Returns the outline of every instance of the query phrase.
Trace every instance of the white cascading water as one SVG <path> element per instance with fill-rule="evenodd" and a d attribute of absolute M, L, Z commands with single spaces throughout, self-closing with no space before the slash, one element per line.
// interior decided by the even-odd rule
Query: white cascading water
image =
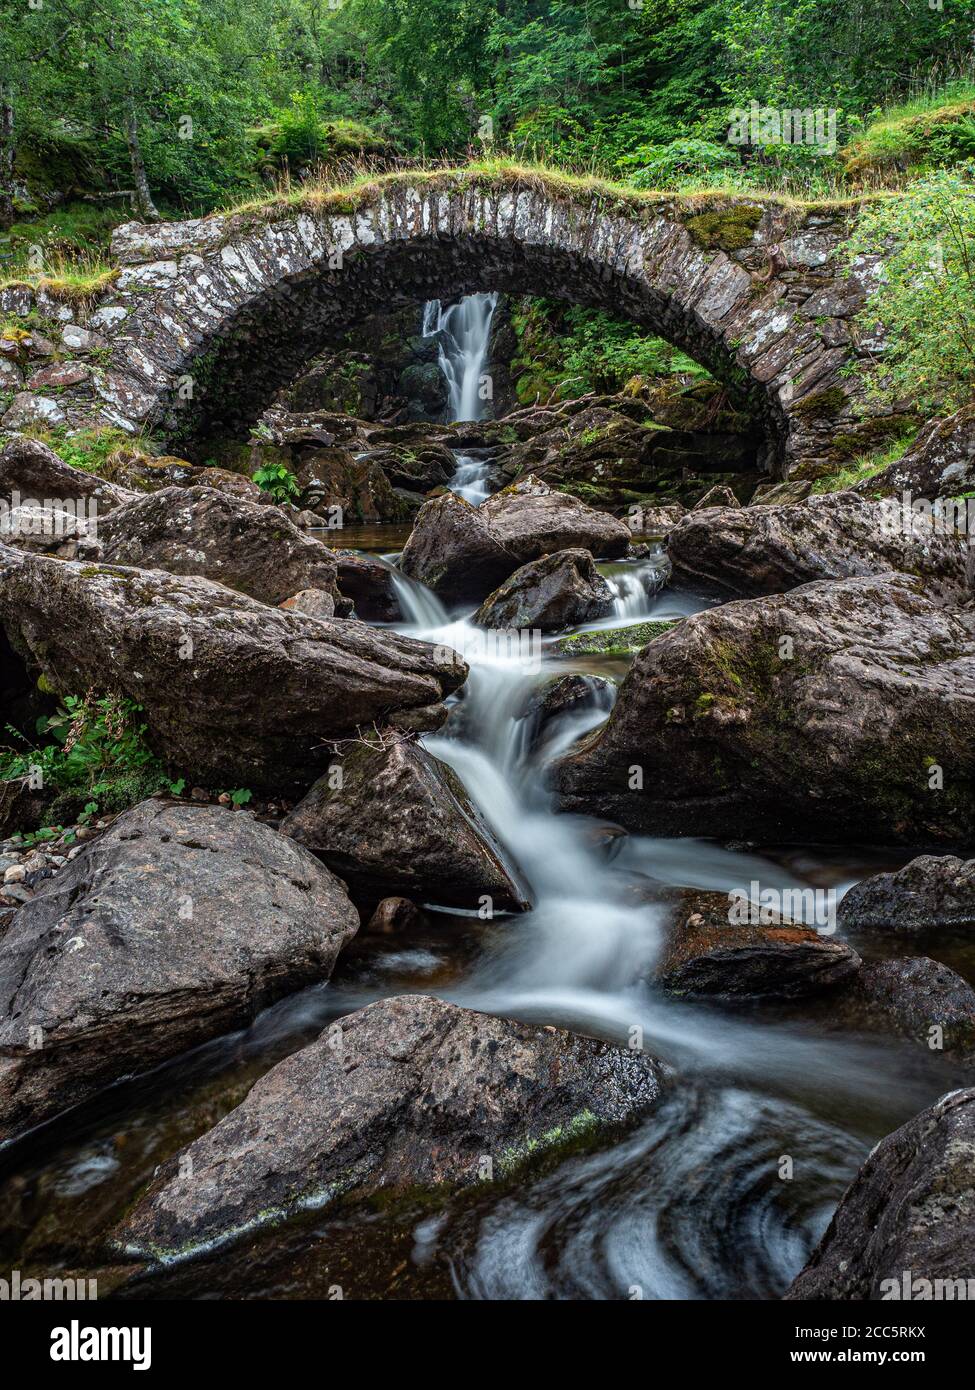
<path fill-rule="evenodd" d="M 771 860 L 698 841 L 626 837 L 613 857 L 601 846 L 591 818 L 555 813 L 546 777 L 553 761 L 606 719 L 612 704 L 611 685 L 591 679 L 591 694 L 549 727 L 542 744 L 531 747 L 527 702 L 543 681 L 571 670 L 550 654 L 514 657 L 466 618 L 452 617 L 430 591 L 394 571 L 394 584 L 406 620 L 398 631 L 461 652 L 471 672 L 444 732 L 423 740 L 428 750 L 455 770 L 530 891 L 532 907 L 456 984 L 436 992 L 474 1009 L 593 1033 L 630 1045 L 636 1029 L 646 1049 L 681 1067 L 682 1085 L 637 1134 L 512 1196 L 485 1215 L 476 1247 L 454 1271 L 459 1285 L 479 1297 L 616 1297 L 637 1283 L 649 1298 L 696 1297 L 779 1296 L 825 1227 L 834 1201 L 880 1130 L 930 1102 L 929 1081 L 904 1079 L 903 1062 L 881 1047 L 683 1005 L 648 985 L 664 942 L 668 910 L 661 892 L 668 885 L 745 891 L 753 878 L 782 889 L 802 884 L 795 874 Z M 700 608 L 688 595 L 660 595 L 658 570 L 649 556 L 644 574 L 635 566 L 603 566 L 630 623 Z M 793 1211 L 783 1196 L 789 1185 L 773 1181 L 779 1153 L 801 1151 L 820 1177 Z"/>
<path fill-rule="evenodd" d="M 479 293 L 466 296 L 445 308 L 439 300 L 428 301 L 423 308 L 422 336 L 438 336 L 438 363 L 447 383 L 449 418 L 454 421 L 478 421 L 484 417 L 486 404 L 482 396 L 482 382 L 489 357 L 493 318 L 498 298 L 497 293 Z M 488 496 L 487 465 L 480 459 L 457 453 L 455 474 L 448 484 L 450 489 L 477 506 Z"/>

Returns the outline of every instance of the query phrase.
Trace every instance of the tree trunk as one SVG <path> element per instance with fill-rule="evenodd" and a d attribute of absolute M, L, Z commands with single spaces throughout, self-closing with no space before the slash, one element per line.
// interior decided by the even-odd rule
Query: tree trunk
<path fill-rule="evenodd" d="M 134 101 L 130 98 L 126 107 L 125 132 L 133 179 L 135 212 L 143 222 L 152 222 L 160 220 L 160 215 L 154 204 L 149 187 L 138 132 L 138 124 Z"/>
<path fill-rule="evenodd" d="M 0 227 L 10 227 L 15 220 L 16 213 L 14 204 L 15 124 L 15 117 L 12 90 L 4 84 L 0 89 Z"/>

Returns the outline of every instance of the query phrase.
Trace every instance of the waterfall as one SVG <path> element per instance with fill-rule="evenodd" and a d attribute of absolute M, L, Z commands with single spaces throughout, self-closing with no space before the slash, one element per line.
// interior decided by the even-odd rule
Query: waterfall
<path fill-rule="evenodd" d="M 422 332 L 424 338 L 438 334 L 438 363 L 447 383 L 449 416 L 453 421 L 476 421 L 483 418 L 485 411 L 480 389 L 482 376 L 489 358 L 492 323 L 498 297 L 497 293 L 477 293 L 463 298 L 445 309 L 439 300 L 428 301 L 424 306 Z M 478 505 L 488 496 L 488 466 L 483 460 L 455 452 L 456 470 L 448 485 L 450 489 L 474 505 Z"/>
<path fill-rule="evenodd" d="M 481 378 L 489 356 L 492 323 L 498 297 L 496 293 L 478 293 L 466 296 L 445 309 L 439 300 L 428 301 L 424 306 L 422 332 L 425 338 L 439 333 L 439 365 L 447 382 L 450 418 L 455 421 L 477 421 L 484 417 L 484 405 L 480 393 Z"/>

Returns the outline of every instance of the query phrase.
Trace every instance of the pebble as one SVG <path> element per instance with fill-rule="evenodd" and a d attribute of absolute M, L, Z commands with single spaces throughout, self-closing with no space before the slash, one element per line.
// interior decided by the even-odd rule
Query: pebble
<path fill-rule="evenodd" d="M 22 882 L 26 876 L 27 871 L 23 864 L 14 864 L 6 869 L 4 873 L 4 885 Z"/>
<path fill-rule="evenodd" d="M 32 891 L 21 884 L 17 883 L 8 884 L 4 884 L 4 896 L 19 903 L 24 903 L 30 901 L 33 895 Z"/>
<path fill-rule="evenodd" d="M 76 846 L 70 850 L 67 856 L 67 860 L 72 860 L 80 854 L 82 850 L 82 846 Z"/>
<path fill-rule="evenodd" d="M 5 874 L 7 869 L 21 863 L 20 856 L 16 854 L 11 853 L 0 855 L 0 874 Z"/>
<path fill-rule="evenodd" d="M 47 857 L 42 853 L 36 850 L 32 850 L 26 857 L 23 862 L 23 866 L 27 873 L 33 873 L 46 867 L 47 863 Z"/>

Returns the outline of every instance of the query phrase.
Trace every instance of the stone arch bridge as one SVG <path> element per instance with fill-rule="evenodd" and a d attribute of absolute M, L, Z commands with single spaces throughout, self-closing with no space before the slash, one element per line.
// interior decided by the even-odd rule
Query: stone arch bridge
<path fill-rule="evenodd" d="M 276 393 L 343 331 L 365 317 L 422 300 L 487 289 L 538 294 L 610 310 L 663 337 L 710 369 L 757 418 L 767 439 L 766 465 L 779 477 L 833 463 L 884 433 L 880 419 L 866 417 L 855 374 L 845 371 L 860 353 L 851 323 L 877 266 L 866 262 L 847 275 L 837 251 L 849 228 L 850 208 L 794 205 L 781 200 L 588 192 L 542 175 L 483 176 L 460 170 L 383 176 L 355 190 L 178 223 L 127 224 L 116 231 L 113 248 L 121 274 L 91 320 L 108 345 L 71 406 L 132 431 L 152 427 L 192 458 L 216 435 L 243 437 Z"/>

